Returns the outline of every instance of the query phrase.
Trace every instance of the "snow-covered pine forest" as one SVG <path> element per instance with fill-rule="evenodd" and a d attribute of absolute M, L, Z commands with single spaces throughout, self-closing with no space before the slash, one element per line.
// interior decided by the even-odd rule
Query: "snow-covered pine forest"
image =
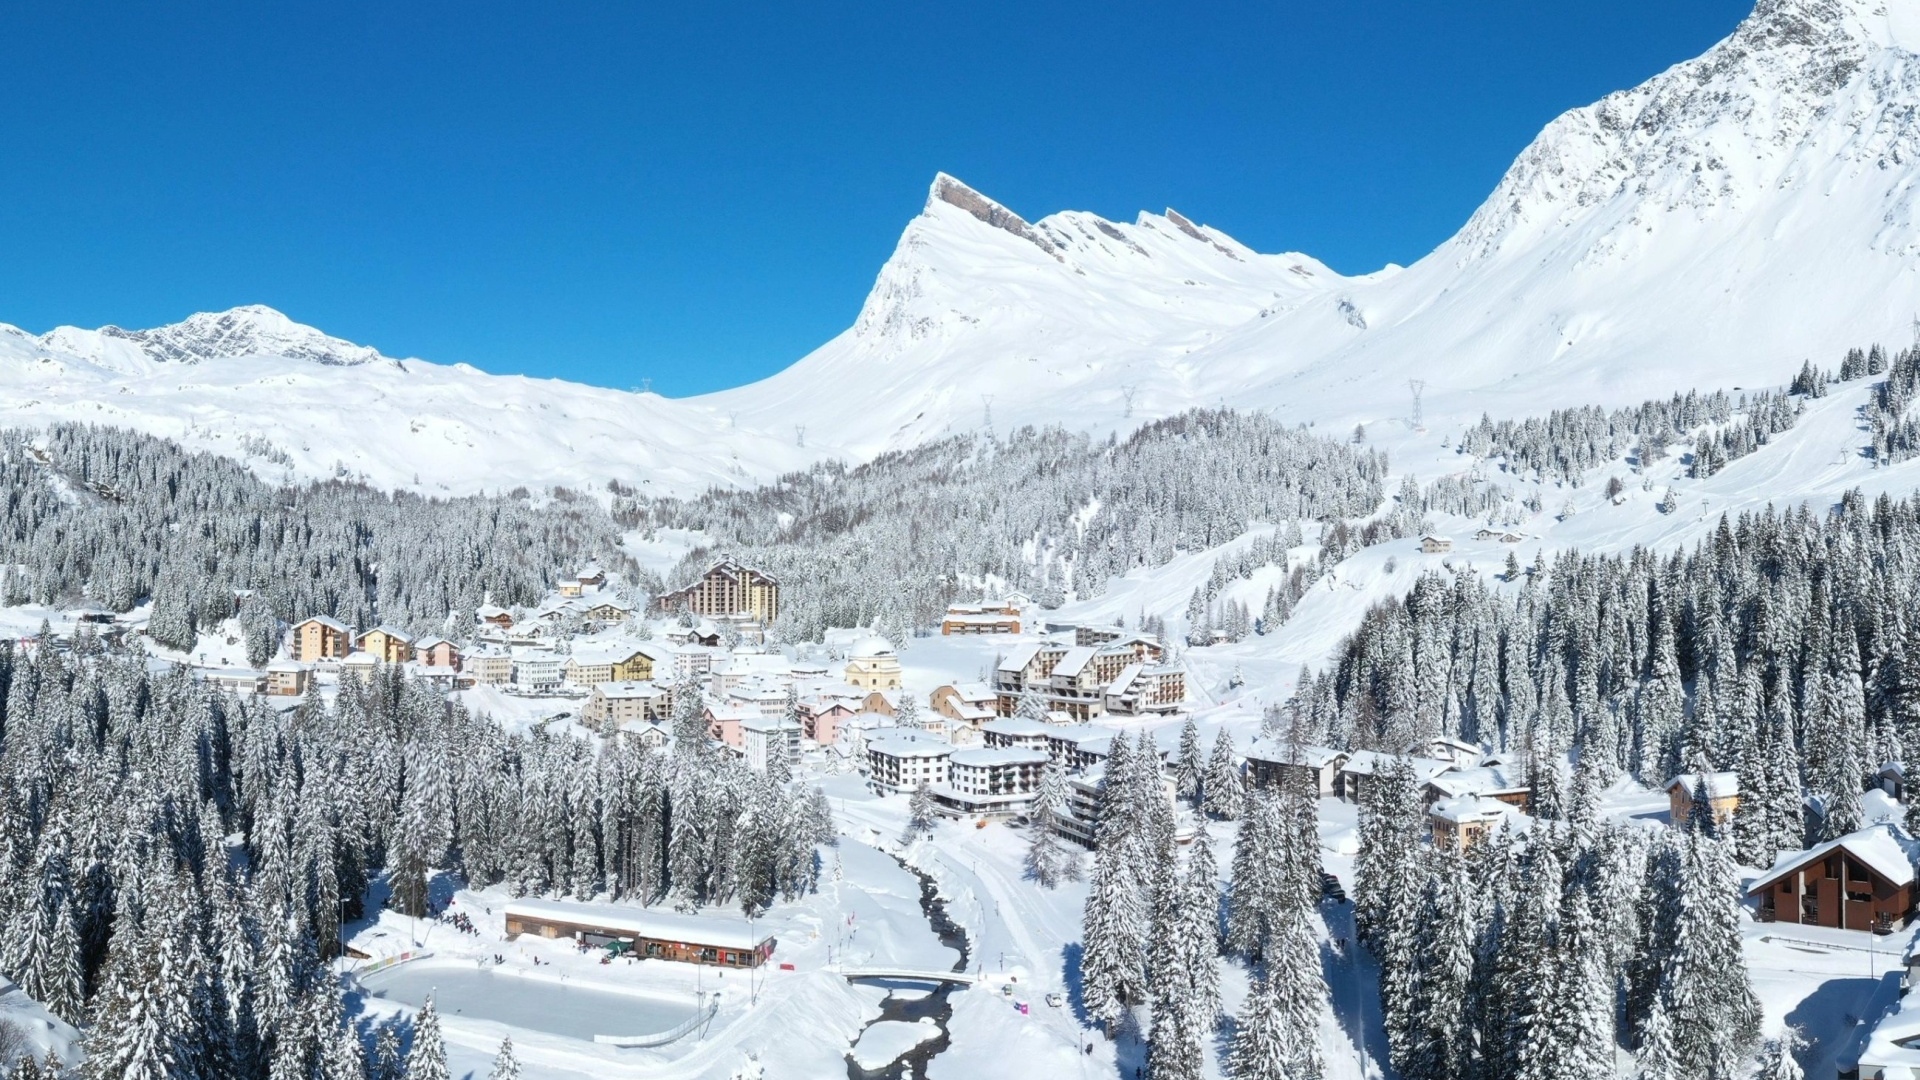
<path fill-rule="evenodd" d="M 1682 771 L 1738 770 L 1745 779 L 1735 830 L 1748 861 L 1769 863 L 1773 852 L 1858 829 L 1863 784 L 1884 762 L 1911 760 L 1920 750 L 1920 686 L 1910 658 L 1920 652 L 1910 612 L 1920 597 L 1920 569 L 1909 552 L 1920 539 L 1920 498 L 1865 500 L 1853 492 L 1829 516 L 1799 509 L 1723 520 L 1710 539 L 1688 552 L 1597 557 L 1567 552 L 1522 572 L 1510 587 L 1469 573 L 1426 575 L 1408 598 L 1377 606 L 1318 675 L 1304 680 L 1280 723 L 1309 742 L 1393 748 L 1442 734 L 1474 739 L 1544 762 L 1570 753 L 1608 778 L 1625 772 L 1654 785 Z"/>
<path fill-rule="evenodd" d="M 1177 552 L 1212 548 L 1243 533 L 1249 521 L 1309 521 L 1371 514 L 1380 505 L 1386 456 L 1252 413 L 1196 410 L 1104 441 L 1059 428 L 1024 428 L 1004 436 L 958 435 L 850 468 L 835 461 L 751 491 L 715 491 L 695 500 L 616 500 L 614 514 L 623 524 L 700 529 L 732 552 L 792 583 L 783 597 L 783 633 L 792 640 L 807 640 L 830 626 L 874 625 L 897 637 L 938 622 L 948 603 L 995 581 L 1056 605 L 1068 591 L 1097 596 L 1110 575 L 1163 564 Z M 709 550 L 690 552 L 669 583 L 704 569 Z"/>
<path fill-rule="evenodd" d="M 24 654 L 0 644 L 0 962 L 25 991 L 62 1018 L 86 1027 L 81 1075 L 89 1080 L 424 1077 L 433 1062 L 362 1059 L 362 1033 L 343 1026 L 341 985 L 325 965 L 339 944 L 341 920 L 360 919 L 366 898 L 418 916 L 428 909 L 429 875 L 445 870 L 522 895 L 623 897 L 633 902 L 729 903 L 751 911 L 810 889 L 817 878 L 816 845 L 833 837 L 825 799 L 794 781 L 783 759 L 761 774 L 694 737 L 674 756 L 562 734 L 513 734 L 395 672 L 345 687 L 330 705 L 312 697 L 291 712 L 208 690 L 179 670 L 155 675 L 141 654 L 105 648 L 84 632 L 68 654 L 48 647 Z M 411 1034 L 415 1056 L 443 1053 L 418 1022 Z M 700 696 L 690 695 L 677 723 L 699 725 Z M 376 1046 L 403 1046 L 407 1032 L 386 1031 Z"/>
<path fill-rule="evenodd" d="M 435 499 L 339 481 L 285 487 L 269 484 L 230 460 L 124 429 L 58 424 L 44 430 L 0 432 L 0 604 L 91 605 L 120 613 L 151 600 L 149 631 L 157 641 L 186 650 L 197 632 L 239 613 L 251 661 L 263 664 L 278 643 L 281 623 L 322 614 L 365 628 L 384 622 L 419 632 L 457 633 L 484 602 L 507 606 L 535 603 L 548 590 L 555 569 L 598 560 L 639 580 L 601 500 L 560 489 L 534 496 L 523 490 L 500 496 Z"/>

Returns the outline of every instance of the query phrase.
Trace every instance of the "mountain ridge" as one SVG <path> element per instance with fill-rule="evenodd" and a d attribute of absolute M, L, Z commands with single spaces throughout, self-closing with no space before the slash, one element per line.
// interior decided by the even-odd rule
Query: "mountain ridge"
<path fill-rule="evenodd" d="M 1625 405 L 1678 391 L 1776 384 L 1808 357 L 1821 363 L 1861 340 L 1904 341 L 1920 295 L 1920 0 L 1767 0 L 1706 53 L 1549 121 L 1456 234 L 1412 265 L 1345 277 L 1303 253 L 1263 254 L 1173 209 L 1120 222 L 1072 209 L 1029 219 L 947 173 L 937 173 L 849 328 L 782 371 L 754 384 L 680 401 L 390 358 L 256 306 L 200 315 L 153 331 L 57 329 L 40 336 L 0 326 L 0 382 L 19 403 L 0 422 L 95 419 L 202 438 L 221 425 L 285 446 L 300 476 L 358 472 L 388 484 L 453 489 L 653 476 L 664 492 L 764 481 L 829 455 L 859 460 L 953 432 L 1055 422 L 1105 434 L 1202 405 L 1259 409 L 1302 423 L 1411 430 L 1414 408 L 1438 432 L 1489 413 L 1518 417 L 1576 404 Z M 426 432 L 440 433 L 425 461 L 457 478 L 418 480 L 409 464 Z M 377 453 L 355 441 L 372 424 Z"/>

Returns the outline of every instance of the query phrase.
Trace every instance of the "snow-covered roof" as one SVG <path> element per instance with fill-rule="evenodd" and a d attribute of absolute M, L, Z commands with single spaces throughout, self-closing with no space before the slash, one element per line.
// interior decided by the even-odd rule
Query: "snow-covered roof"
<path fill-rule="evenodd" d="M 1260 737 L 1253 740 L 1244 755 L 1248 758 L 1276 764 L 1305 766 L 1320 769 L 1345 759 L 1347 755 L 1344 751 L 1308 744 L 1295 744 L 1289 740 L 1267 737 Z"/>
<path fill-rule="evenodd" d="M 406 632 L 387 624 L 380 624 L 362 634 L 362 638 L 374 633 L 379 633 L 391 638 L 408 642 L 412 641 L 412 636 Z"/>
<path fill-rule="evenodd" d="M 573 648 L 572 657 L 574 663 L 584 666 L 607 665 L 625 662 L 634 656 L 647 653 L 637 642 L 618 640 L 606 641 L 576 642 Z M 648 660 L 656 659 L 649 654 Z"/>
<path fill-rule="evenodd" d="M 995 700 L 996 696 L 993 690 L 984 683 L 977 682 L 951 684 L 954 694 L 959 700 L 970 703 Z"/>
<path fill-rule="evenodd" d="M 1844 1069 L 1856 1063 L 1859 1076 L 1903 1076 L 1920 1067 L 1920 1012 L 1920 995 L 1910 995 L 1898 998 L 1893 1008 L 1871 1026 L 1859 1028 L 1854 1038 L 1864 1040 L 1853 1048 L 1843 1048 L 1835 1060 Z"/>
<path fill-rule="evenodd" d="M 667 690 L 650 681 L 619 681 L 600 684 L 593 688 L 595 693 L 606 699 L 648 699 L 667 696 Z"/>
<path fill-rule="evenodd" d="M 973 749 L 956 750 L 951 753 L 951 760 L 954 765 L 982 768 L 1015 765 L 1044 765 L 1051 759 L 1045 751 L 1034 749 L 1006 748 L 977 748 Z"/>
<path fill-rule="evenodd" d="M 265 670 L 270 673 L 295 673 L 309 671 L 309 665 L 289 660 L 280 660 L 268 664 Z"/>
<path fill-rule="evenodd" d="M 1088 744 L 1111 740 L 1120 733 L 1115 729 L 1087 724 L 1051 725 L 1046 733 L 1049 740 L 1058 740 L 1084 746 Z"/>
<path fill-rule="evenodd" d="M 955 750 L 951 743 L 909 730 L 899 730 L 870 738 L 867 743 L 868 751 L 893 757 L 908 758 L 926 758 L 947 756 Z"/>
<path fill-rule="evenodd" d="M 1874 826 L 1851 833 L 1799 853 L 1789 853 L 1758 878 L 1748 891 L 1753 894 L 1772 884 L 1782 877 L 1820 860 L 1837 850 L 1843 851 L 1895 886 L 1910 884 L 1915 880 L 1914 864 L 1915 844 L 1891 824 Z"/>
<path fill-rule="evenodd" d="M 1740 794 L 1738 771 L 1723 771 L 1705 774 L 1708 792 L 1711 798 L 1723 798 Z M 1663 789 L 1670 792 L 1677 786 L 1681 786 L 1690 793 L 1700 786 L 1702 774 L 1696 773 L 1683 773 L 1672 778 Z"/>
<path fill-rule="evenodd" d="M 508 902 L 506 916 L 590 926 L 655 940 L 747 950 L 755 949 L 772 940 L 772 936 L 754 928 L 744 918 L 697 915 L 618 905 L 585 904 L 562 901 L 529 899 Z"/>
<path fill-rule="evenodd" d="M 1059 729 L 1059 725 L 1054 725 L 1041 721 L 1017 717 L 1008 717 L 989 721 L 981 727 L 984 732 L 1014 737 L 1029 736 L 1049 736 Z"/>
<path fill-rule="evenodd" d="M 330 617 L 315 615 L 302 620 L 296 625 L 304 625 L 308 623 L 317 623 L 329 629 L 344 632 L 350 629 L 343 623 Z"/>
<path fill-rule="evenodd" d="M 1018 646 L 1007 653 L 998 664 L 998 671 L 1017 672 L 1025 669 L 1039 652 L 1043 643 L 1027 643 Z"/>
<path fill-rule="evenodd" d="M 1390 761 L 1400 758 L 1411 765 L 1416 781 L 1425 782 L 1456 767 L 1452 762 L 1426 758 L 1386 754 L 1373 751 L 1356 751 L 1341 768 L 1341 772 L 1356 775 L 1372 775 Z"/>
<path fill-rule="evenodd" d="M 1067 678 L 1076 678 L 1092 660 L 1097 650 L 1092 647 L 1076 646 L 1068 648 L 1053 670 L 1052 676 Z"/>
<path fill-rule="evenodd" d="M 1514 792 L 1527 790 L 1530 786 L 1524 778 L 1516 776 L 1503 767 L 1486 766 L 1448 771 L 1428 781 L 1428 786 L 1446 797 L 1490 795 L 1499 792 Z"/>
<path fill-rule="evenodd" d="M 1429 808 L 1429 816 L 1456 824 L 1472 821 L 1486 821 L 1495 820 L 1518 812 L 1514 807 L 1494 799 L 1474 796 L 1441 799 Z"/>
<path fill-rule="evenodd" d="M 439 646 L 453 644 L 447 639 L 437 635 L 429 635 L 414 642 L 416 648 L 429 650 Z"/>
<path fill-rule="evenodd" d="M 792 721 L 776 716 L 757 716 L 741 720 L 741 730 L 765 733 L 777 733 L 784 730 L 798 731 L 802 726 L 796 721 Z"/>
<path fill-rule="evenodd" d="M 885 639 L 877 636 L 869 636 L 855 643 L 849 650 L 849 655 L 856 659 L 890 657 L 895 655 L 895 647 Z"/>

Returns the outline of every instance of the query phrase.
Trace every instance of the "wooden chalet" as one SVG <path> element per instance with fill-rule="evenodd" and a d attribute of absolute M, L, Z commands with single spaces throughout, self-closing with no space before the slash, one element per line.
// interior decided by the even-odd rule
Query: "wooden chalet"
<path fill-rule="evenodd" d="M 1703 783 L 1715 823 L 1724 825 L 1731 821 L 1740 799 L 1739 776 L 1737 772 L 1727 771 L 1702 774 L 1694 773 L 1681 774 L 1671 779 L 1665 789 L 1670 799 L 1670 824 L 1678 828 L 1684 828 L 1690 819 L 1696 796 Z"/>
<path fill-rule="evenodd" d="M 1885 934 L 1908 926 L 1914 912 L 1914 885 L 1913 844 L 1889 825 L 1876 825 L 1783 858 L 1749 887 L 1748 894 L 1757 898 L 1760 921 L 1787 922 Z"/>

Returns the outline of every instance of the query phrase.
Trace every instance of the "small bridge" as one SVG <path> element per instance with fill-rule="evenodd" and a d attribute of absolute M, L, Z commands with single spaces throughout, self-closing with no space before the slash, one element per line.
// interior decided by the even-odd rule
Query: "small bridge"
<path fill-rule="evenodd" d="M 889 967 L 838 967 L 831 970 L 849 980 L 869 980 L 913 981 L 972 985 L 979 981 L 976 976 L 961 972 Z"/>

